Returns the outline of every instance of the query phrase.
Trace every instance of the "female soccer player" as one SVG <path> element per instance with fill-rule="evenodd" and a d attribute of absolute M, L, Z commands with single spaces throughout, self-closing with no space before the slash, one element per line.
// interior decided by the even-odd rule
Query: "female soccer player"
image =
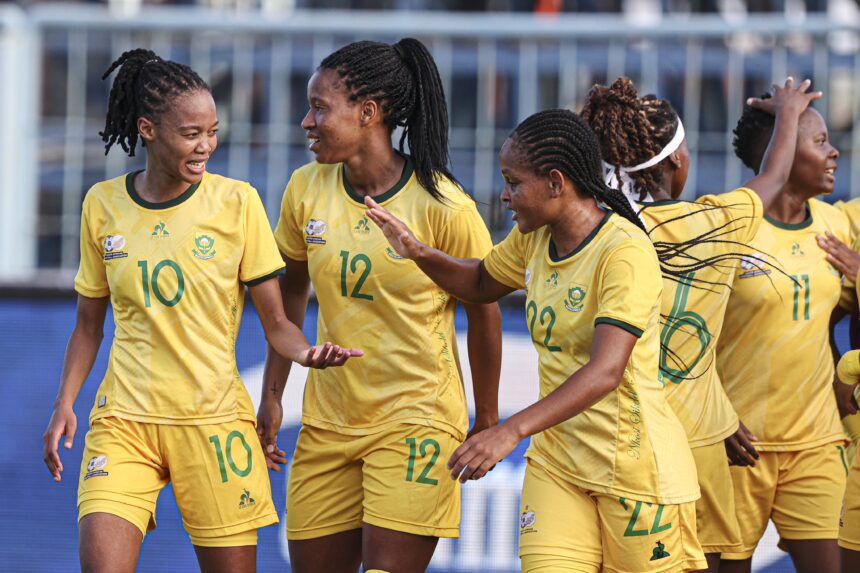
<path fill-rule="evenodd" d="M 796 89 L 789 77 L 783 87 L 774 86 L 774 98 L 749 100 L 750 105 L 775 115 L 775 127 L 759 173 L 740 188 L 728 193 L 700 197 L 696 202 L 678 201 L 687 180 L 689 157 L 682 121 L 669 102 L 650 95 L 639 98 L 631 80 L 619 77 L 611 87 L 595 86 L 589 93 L 581 115 L 589 122 L 600 143 L 608 183 L 638 201 L 649 196 L 639 213 L 654 244 L 671 255 L 665 261 L 683 273 L 680 278 L 666 277 L 663 283 L 660 374 L 666 386 L 666 397 L 685 429 L 696 464 L 702 496 L 696 504 L 698 537 L 708 558 L 709 571 L 717 572 L 721 552 L 740 548 L 740 531 L 735 514 L 730 474 L 723 440 L 743 443 L 748 439 L 716 374 L 715 353 L 735 268 L 730 259 L 754 254 L 745 247 L 754 238 L 766 210 L 786 183 L 793 162 L 799 116 L 812 100 L 822 97 L 820 92 L 805 93 L 811 83 L 807 80 Z M 743 448 L 730 447 L 729 455 L 739 464 L 746 465 L 755 463 Z"/>
<path fill-rule="evenodd" d="M 860 456 L 855 456 L 848 477 L 848 484 L 844 496 L 840 522 L 838 544 L 840 548 L 842 573 L 853 573 L 860 570 Z M 840 360 L 837 369 L 840 381 L 851 397 L 856 408 L 860 378 L 860 350 L 853 350 L 844 354 Z"/>
<path fill-rule="evenodd" d="M 473 200 L 465 194 L 448 170 L 446 103 L 436 65 L 423 43 L 406 38 L 393 45 L 357 41 L 326 57 L 308 83 L 309 110 L 302 123 L 316 161 L 294 172 L 285 192 L 275 238 L 288 267 L 282 285 L 289 318 L 300 324 L 305 312 L 309 279 L 313 283 L 319 305 L 318 334 L 372 351 L 375 359 L 336 370 L 310 372 L 305 390 L 301 430 L 289 475 L 287 527 L 292 568 L 300 573 L 357 571 L 358 567 L 402 573 L 425 571 L 440 537 L 458 537 L 460 510 L 459 485 L 445 479 L 444 461 L 466 437 L 468 418 L 454 330 L 455 300 L 389 246 L 384 236 L 365 216 L 364 197 L 372 196 L 412 225 L 423 240 L 457 257 L 482 257 L 493 247 Z M 497 304 L 464 304 L 469 323 L 468 344 L 477 411 L 473 433 L 498 422 L 497 394 L 501 351 L 501 321 Z M 272 465 L 284 459 L 274 442 L 282 417 L 281 398 L 290 364 L 270 353 L 258 421 Z M 403 127 L 411 156 L 395 150 L 391 142 L 393 129 Z"/>
<path fill-rule="evenodd" d="M 699 497 L 694 463 L 681 426 L 665 400 L 658 374 L 661 269 L 652 244 L 625 196 L 603 184 L 598 143 L 585 121 L 568 110 L 542 111 L 524 120 L 504 143 L 499 160 L 506 184 L 501 199 L 513 213 L 516 228 L 482 260 L 455 258 L 431 247 L 387 210 L 368 198 L 369 216 L 379 225 L 397 252 L 415 263 L 444 289 L 464 300 L 487 302 L 521 288 L 527 289 L 526 313 L 532 338 L 539 355 L 540 400 L 500 424 L 470 437 L 449 459 L 452 478 L 478 479 L 527 436 L 532 436 L 522 497 L 520 548 L 523 571 L 689 571 L 707 567 L 695 532 L 695 499 Z"/>
<path fill-rule="evenodd" d="M 249 288 L 270 343 L 285 356 L 313 367 L 339 365 L 360 352 L 332 346 L 310 347 L 299 329 L 285 319 L 276 279 L 284 270 L 258 194 L 246 183 L 206 173 L 206 163 L 218 144 L 216 108 L 207 84 L 188 66 L 161 59 L 151 51 L 139 49 L 124 53 L 103 75 L 119 69 L 112 88 L 103 138 L 108 151 L 116 143 L 133 156 L 139 135 L 148 149 L 146 169 L 96 184 L 85 196 L 81 228 L 81 264 L 74 286 L 79 293 L 76 325 L 69 342 L 53 414 L 44 437 L 45 462 L 57 482 L 64 468 L 57 451 L 60 435 L 65 435 L 65 447 L 70 449 L 77 424 L 73 404 L 96 359 L 109 302 L 113 307 L 116 329 L 108 367 L 91 412 L 78 493 L 81 567 L 87 571 L 134 571 L 144 534 L 155 528 L 156 500 L 161 489 L 170 481 L 203 571 L 255 571 L 257 529 L 277 522 L 263 453 L 255 436 L 253 407 L 236 368 L 234 347 L 242 313 L 245 285 Z"/>
<path fill-rule="evenodd" d="M 750 571 L 752 553 L 771 518 L 799 572 L 837 573 L 840 564 L 836 541 L 840 507 L 845 484 L 844 450 L 845 439 L 833 395 L 834 366 L 829 343 L 829 324 L 840 297 L 842 276 L 826 261 L 826 254 L 817 246 L 816 237 L 828 231 L 843 242 L 848 242 L 849 222 L 843 213 L 814 197 L 832 193 L 838 152 L 829 142 L 826 124 L 818 112 L 808 107 L 800 117 L 794 160 L 789 178 L 770 207 L 751 245 L 759 252 L 774 256 L 785 273 L 775 272 L 768 262 L 757 266 L 742 262 L 734 281 L 717 350 L 717 367 L 726 391 L 738 415 L 758 439 L 756 446 L 760 456 L 754 468 L 731 467 L 742 545 L 740 551 L 724 552 L 720 571 Z M 774 116 L 746 106 L 734 132 L 735 153 L 749 167 L 759 173 L 766 145 L 774 128 Z"/>

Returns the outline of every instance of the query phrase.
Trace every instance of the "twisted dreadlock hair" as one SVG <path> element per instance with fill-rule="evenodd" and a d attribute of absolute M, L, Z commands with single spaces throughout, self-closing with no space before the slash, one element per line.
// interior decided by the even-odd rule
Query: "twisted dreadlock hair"
<path fill-rule="evenodd" d="M 112 146 L 118 143 L 129 156 L 134 156 L 138 138 L 137 120 L 141 117 L 146 117 L 154 121 L 169 108 L 171 101 L 179 95 L 200 90 L 210 91 L 209 87 L 189 66 L 162 59 L 152 51 L 144 49 L 136 49 L 126 52 L 113 62 L 101 78 L 106 79 L 115 69 L 120 68 L 111 87 L 104 131 L 98 133 L 106 144 L 105 149 L 106 156 Z"/>
<path fill-rule="evenodd" d="M 770 141 L 775 124 L 775 116 L 761 110 L 755 109 L 746 104 L 733 132 L 734 136 L 732 143 L 736 155 L 743 163 L 757 174 L 759 173 L 764 154 Z M 759 99 L 768 99 L 773 96 L 769 93 L 764 93 Z"/>
<path fill-rule="evenodd" d="M 644 231 L 644 225 L 625 196 L 618 190 L 609 188 L 604 182 L 602 175 L 601 158 L 597 139 L 585 120 L 573 112 L 565 109 L 550 109 L 533 114 L 518 125 L 510 136 L 537 175 L 546 175 L 553 169 L 557 169 L 570 179 L 581 192 L 593 197 L 636 225 Z"/>
<path fill-rule="evenodd" d="M 620 76 L 610 87 L 594 85 L 589 92 L 581 114 L 597 135 L 603 160 L 616 167 L 616 177 L 621 181 L 620 167 L 638 165 L 654 157 L 672 140 L 678 127 L 678 114 L 669 102 L 650 94 L 639 98 L 632 80 Z M 628 174 L 640 195 L 640 200 L 645 198 L 646 194 L 656 192 L 662 183 L 663 172 L 659 165 Z"/>
<path fill-rule="evenodd" d="M 347 45 L 325 58 L 319 66 L 320 70 L 335 70 L 346 84 L 351 100 L 372 99 L 379 102 L 385 124 L 391 132 L 398 126 L 405 127 L 398 146 L 403 152 L 404 140 L 408 142 L 416 175 L 419 182 L 434 198 L 441 200 L 442 196 L 437 185 L 439 178 L 443 176 L 456 183 L 457 181 L 449 170 L 448 137 L 448 116 L 443 86 L 433 57 L 424 45 L 416 39 L 405 38 L 393 45 L 370 41 L 360 41 Z"/>

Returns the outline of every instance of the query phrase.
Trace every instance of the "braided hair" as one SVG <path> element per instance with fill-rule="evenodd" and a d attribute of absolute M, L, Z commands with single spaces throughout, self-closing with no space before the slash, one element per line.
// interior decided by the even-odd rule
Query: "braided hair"
<path fill-rule="evenodd" d="M 733 132 L 734 136 L 732 143 L 736 156 L 748 167 L 758 174 L 766 150 L 771 138 L 775 124 L 775 117 L 767 112 L 753 108 L 745 103 L 742 114 Z M 772 97 L 770 93 L 764 93 L 759 99 L 768 99 Z"/>
<path fill-rule="evenodd" d="M 138 138 L 137 120 L 143 116 L 154 121 L 168 109 L 173 99 L 180 95 L 200 90 L 210 91 L 209 87 L 189 66 L 162 59 L 152 51 L 144 49 L 136 49 L 125 52 L 113 62 L 101 78 L 106 79 L 115 69 L 119 69 L 111 87 L 104 131 L 98 133 L 105 144 L 105 155 L 117 142 L 129 156 L 134 156 Z"/>
<path fill-rule="evenodd" d="M 620 76 L 610 87 L 595 85 L 590 89 L 581 115 L 591 126 L 598 138 L 603 159 L 615 167 L 618 181 L 622 181 L 620 167 L 638 165 L 656 156 L 673 139 L 678 127 L 678 114 L 669 102 L 650 94 L 640 98 L 632 81 Z M 644 199 L 648 193 L 656 193 L 663 181 L 663 170 L 658 165 L 628 174 L 640 194 L 639 199 Z"/>
<path fill-rule="evenodd" d="M 537 175 L 546 175 L 553 169 L 557 169 L 570 179 L 581 192 L 594 198 L 645 231 L 644 225 L 625 196 L 619 190 L 610 188 L 605 184 L 602 176 L 601 157 L 597 139 L 585 120 L 573 112 L 565 109 L 550 109 L 533 114 L 518 125 L 510 136 L 524 154 L 528 163 Z"/>
<path fill-rule="evenodd" d="M 404 150 L 404 141 L 408 141 L 417 180 L 437 200 L 443 199 L 437 185 L 441 176 L 458 183 L 448 168 L 449 161 L 448 144 L 448 116 L 443 86 L 433 57 L 424 45 L 416 39 L 405 38 L 393 45 L 371 41 L 354 42 L 336 51 L 323 60 L 318 69 L 336 71 L 345 83 L 351 100 L 372 99 L 379 102 L 383 115 L 383 121 L 391 133 L 398 125 L 404 128 L 399 144 L 400 152 Z"/>

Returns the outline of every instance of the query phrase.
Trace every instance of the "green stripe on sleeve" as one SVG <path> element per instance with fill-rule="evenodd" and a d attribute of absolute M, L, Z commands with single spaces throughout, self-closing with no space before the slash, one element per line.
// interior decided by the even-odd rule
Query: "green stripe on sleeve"
<path fill-rule="evenodd" d="M 267 281 L 272 278 L 285 274 L 285 267 L 282 267 L 274 271 L 261 277 L 250 280 L 245 283 L 248 286 L 255 286 Z"/>
<path fill-rule="evenodd" d="M 604 317 L 598 317 L 594 323 L 596 327 L 599 324 L 609 324 L 617 327 L 629 332 L 640 339 L 643 334 L 643 330 L 636 327 L 625 322 L 615 319 Z"/>

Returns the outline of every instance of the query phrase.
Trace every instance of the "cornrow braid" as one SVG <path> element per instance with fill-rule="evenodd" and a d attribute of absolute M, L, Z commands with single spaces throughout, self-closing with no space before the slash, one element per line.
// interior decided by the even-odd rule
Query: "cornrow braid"
<path fill-rule="evenodd" d="M 775 124 L 775 117 L 767 112 L 755 109 L 746 104 L 733 132 L 733 147 L 736 155 L 743 163 L 757 174 L 759 173 L 764 154 L 770 141 Z M 769 93 L 764 93 L 759 99 L 768 99 L 773 96 Z"/>
<path fill-rule="evenodd" d="M 353 101 L 372 98 L 380 104 L 385 124 L 391 132 L 399 125 L 404 128 L 399 144 L 400 152 L 404 151 L 404 141 L 408 142 L 417 180 L 437 200 L 443 199 L 438 187 L 439 178 L 444 177 L 459 185 L 449 168 L 448 137 L 448 116 L 443 86 L 433 57 L 424 45 L 416 39 L 405 38 L 393 45 L 370 41 L 360 41 L 347 45 L 325 58 L 318 68 L 322 70 L 335 70 L 344 81 Z"/>
<path fill-rule="evenodd" d="M 657 155 L 672 139 L 678 127 L 678 115 L 669 102 L 650 94 L 640 98 L 632 81 L 620 76 L 610 87 L 594 85 L 589 92 L 581 115 L 588 122 L 598 138 L 603 159 L 616 167 L 616 177 L 621 181 L 620 167 L 638 165 Z M 650 168 L 628 174 L 640 195 L 640 200 L 645 198 L 646 194 L 656 192 L 662 183 L 664 173 L 658 164 Z"/>
<path fill-rule="evenodd" d="M 210 91 L 208 86 L 189 66 L 162 59 L 152 51 L 144 49 L 135 49 L 124 53 L 103 73 L 102 80 L 106 79 L 114 70 L 119 69 L 111 87 L 104 131 L 98 133 L 105 144 L 105 155 L 117 142 L 129 156 L 134 156 L 138 138 L 137 120 L 141 117 L 146 117 L 154 121 L 167 110 L 172 100 L 182 94 L 200 90 Z"/>
<path fill-rule="evenodd" d="M 563 109 L 550 109 L 533 114 L 517 126 L 511 136 L 523 153 L 537 175 L 546 175 L 553 169 L 557 169 L 569 177 L 579 190 L 591 196 L 645 231 L 644 225 L 624 195 L 620 191 L 606 187 L 602 175 L 601 158 L 597 139 L 585 120 L 573 112 Z"/>

